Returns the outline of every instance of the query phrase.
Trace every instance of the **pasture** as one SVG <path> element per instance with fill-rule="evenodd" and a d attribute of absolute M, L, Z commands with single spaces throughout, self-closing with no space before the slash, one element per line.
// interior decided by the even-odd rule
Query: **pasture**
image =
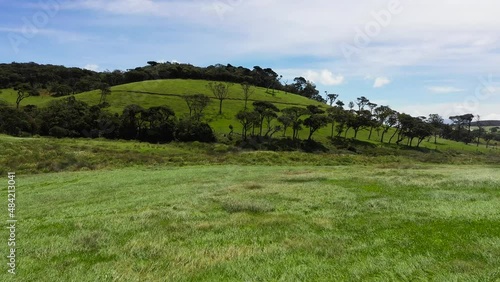
<path fill-rule="evenodd" d="M 155 165 L 103 170 L 18 175 L 18 268 L 17 281 L 335 281 L 388 280 L 489 281 L 500 279 L 500 177 L 497 166 L 476 165 L 382 164 L 318 166 L 294 165 L 263 166 L 259 165 L 173 166 Z M 0 275 L 1 281 L 9 281 L 5 272 Z M 1 238 L 6 238 L 8 230 L 2 229 Z"/>

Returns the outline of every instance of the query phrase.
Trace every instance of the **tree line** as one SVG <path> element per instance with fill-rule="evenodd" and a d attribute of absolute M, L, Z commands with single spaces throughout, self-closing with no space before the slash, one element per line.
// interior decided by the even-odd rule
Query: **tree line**
<path fill-rule="evenodd" d="M 120 114 L 113 114 L 104 109 L 102 104 L 91 106 L 84 102 L 77 100 L 73 95 L 64 99 L 51 101 L 47 107 L 39 108 L 33 105 L 28 105 L 19 109 L 0 101 L 0 133 L 9 134 L 15 136 L 30 136 L 34 135 L 75 138 L 98 138 L 136 140 L 155 143 L 164 143 L 173 141 L 188 142 L 194 141 L 207 142 L 216 142 L 214 130 L 206 123 L 199 119 L 189 118 L 177 118 L 175 112 L 167 106 L 158 106 L 145 109 L 135 104 L 127 105 Z"/>
<path fill-rule="evenodd" d="M 257 101 L 252 103 L 254 109 L 250 110 L 247 106 L 248 97 L 253 93 L 251 87 L 245 84 L 241 84 L 246 107 L 236 114 L 236 118 L 242 127 L 241 135 L 243 140 L 252 137 L 271 137 L 278 132 L 282 132 L 282 137 L 288 137 L 294 140 L 299 139 L 299 133 L 304 127 L 308 129 L 307 140 L 311 140 L 315 132 L 322 128 L 330 126 L 330 138 L 346 138 L 349 132 L 353 132 L 353 138 L 356 139 L 360 130 L 368 130 L 368 140 L 372 140 L 375 131 L 381 143 L 385 142 L 419 147 L 424 140 L 437 142 L 437 137 L 463 142 L 467 144 L 475 140 L 479 146 L 480 139 L 484 139 L 487 147 L 492 140 L 500 141 L 500 134 L 498 134 L 498 127 L 491 128 L 491 132 L 487 132 L 479 126 L 478 130 L 471 131 L 471 122 L 474 115 L 468 114 L 450 117 L 454 124 L 445 124 L 443 117 L 437 114 L 431 114 L 427 117 L 422 116 L 414 117 L 405 113 L 400 113 L 386 105 L 379 105 L 362 96 L 346 104 L 339 99 L 339 94 L 327 94 L 329 106 L 326 110 L 314 105 L 310 105 L 306 107 L 289 107 L 281 110 L 272 103 L 265 101 Z M 386 141 L 386 136 L 392 127 L 393 130 L 388 141 Z"/>
<path fill-rule="evenodd" d="M 129 83 L 161 79 L 190 79 L 220 81 L 235 83 L 245 83 L 266 88 L 269 95 L 275 95 L 277 91 L 283 91 L 303 96 L 318 101 L 324 102 L 323 98 L 319 93 L 314 83 L 302 77 L 297 77 L 290 83 L 282 81 L 282 77 L 270 68 L 263 68 L 259 66 L 255 66 L 251 69 L 240 66 L 224 65 L 218 64 L 205 67 L 199 67 L 189 64 L 170 62 L 160 63 L 150 60 L 147 65 L 124 71 L 119 70 L 98 72 L 79 68 L 70 68 L 54 65 L 44 65 L 33 63 L 22 63 L 0 64 L 0 88 L 10 88 L 23 89 L 29 96 L 36 96 L 43 93 L 58 97 Z"/>

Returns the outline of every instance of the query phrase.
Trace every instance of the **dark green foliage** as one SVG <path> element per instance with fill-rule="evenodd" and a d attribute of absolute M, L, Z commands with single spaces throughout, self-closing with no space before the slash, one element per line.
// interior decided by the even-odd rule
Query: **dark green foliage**
<path fill-rule="evenodd" d="M 140 136 L 140 140 L 156 143 L 160 143 L 169 142 L 174 140 L 175 125 L 175 114 L 173 110 L 166 106 L 159 106 L 150 108 L 142 112 L 141 118 L 145 120 L 145 129 Z"/>
<path fill-rule="evenodd" d="M 256 111 L 251 112 L 245 111 L 240 111 L 236 116 L 236 118 L 240 123 L 242 126 L 242 136 L 243 140 L 247 140 L 247 134 L 250 129 L 257 124 L 259 124 L 259 115 Z"/>
<path fill-rule="evenodd" d="M 449 119 L 453 121 L 454 130 L 452 130 L 448 136 L 445 136 L 445 138 L 457 141 L 464 142 L 465 144 L 469 144 L 473 141 L 473 137 L 471 133 L 471 125 L 474 118 L 474 114 L 463 114 L 465 115 L 450 116 Z"/>
<path fill-rule="evenodd" d="M 303 121 L 301 117 L 308 114 L 308 110 L 305 109 L 300 107 L 289 107 L 291 108 L 287 108 L 283 109 L 282 114 L 283 112 L 282 119 L 281 117 L 279 121 L 288 123 L 290 121 L 291 121 L 290 126 L 291 124 L 293 132 L 292 135 L 292 139 L 297 139 L 298 137 L 298 133 L 302 128 Z M 283 123 L 284 127 L 286 125 Z"/>
<path fill-rule="evenodd" d="M 129 105 L 124 108 L 122 115 L 112 114 L 103 109 L 102 105 L 89 106 L 84 102 L 77 100 L 72 96 L 64 99 L 52 101 L 47 107 L 40 109 L 33 105 L 29 105 L 21 109 L 17 109 L 3 102 L 0 103 L 0 132 L 15 136 L 23 136 L 40 135 L 60 138 L 67 137 L 102 138 L 115 139 L 120 138 L 128 140 L 132 139 L 154 143 L 166 143 L 174 140 L 187 141 L 215 142 L 215 135 L 211 127 L 207 124 L 194 119 L 189 119 L 178 122 L 172 109 L 167 106 L 157 106 L 146 109 L 134 104 Z"/>
<path fill-rule="evenodd" d="M 314 114 L 304 120 L 304 125 L 310 129 L 310 134 L 309 132 L 308 140 L 311 140 L 313 134 L 319 129 L 326 126 L 329 122 L 329 121 L 328 117 L 323 115 L 318 114 Z"/>
<path fill-rule="evenodd" d="M 73 97 L 69 97 L 66 99 L 53 101 L 45 108 L 40 112 L 40 119 L 42 123 L 40 131 L 41 135 L 51 135 L 49 131 L 55 127 L 65 128 L 68 132 L 66 136 L 73 137 L 85 137 L 82 132 L 90 132 L 94 127 L 94 115 L 98 114 L 98 107 L 92 109 L 85 103 L 77 100 Z"/>
<path fill-rule="evenodd" d="M 69 131 L 66 129 L 59 126 L 53 126 L 49 131 L 49 135 L 54 137 L 61 138 L 69 136 Z"/>
<path fill-rule="evenodd" d="M 216 140 L 215 135 L 212 129 L 208 124 L 189 119 L 179 120 L 175 134 L 176 140 L 183 142 L 191 142 L 196 141 L 208 143 L 215 142 Z"/>
<path fill-rule="evenodd" d="M 63 66 L 47 65 L 42 65 L 34 63 L 22 63 L 0 64 L 0 88 L 12 88 L 20 84 L 28 84 L 33 91 L 30 95 L 38 95 L 38 90 L 45 89 L 54 96 L 63 96 L 98 89 L 104 83 L 110 86 L 141 81 L 163 79 L 199 79 L 232 83 L 240 83 L 262 87 L 272 91 L 285 91 L 323 102 L 323 98 L 313 83 L 301 77 L 295 79 L 296 84 L 284 85 L 280 82 L 281 76 L 269 68 L 263 68 L 256 66 L 250 69 L 239 66 L 217 64 L 206 67 L 199 67 L 188 64 L 173 63 L 169 62 L 163 63 L 148 61 L 146 66 L 136 68 L 125 71 L 116 70 L 112 71 L 97 72 L 78 68 L 68 68 Z"/>
<path fill-rule="evenodd" d="M 264 121 L 265 120 L 266 120 L 267 126 L 267 131 L 265 135 L 267 136 L 271 131 L 271 121 L 276 118 L 277 118 L 277 114 L 276 113 L 280 111 L 275 105 L 269 102 L 265 101 L 257 101 L 253 103 L 254 108 L 254 112 L 257 114 L 258 118 L 258 124 L 256 123 L 252 124 L 255 126 L 258 125 L 259 127 L 259 136 L 262 136 Z"/>
<path fill-rule="evenodd" d="M 23 132 L 32 132 L 33 127 L 35 126 L 34 121 L 28 114 L 22 111 L 17 110 L 14 108 L 7 106 L 0 106 L 0 133 L 4 133 L 15 136 L 19 136 Z"/>

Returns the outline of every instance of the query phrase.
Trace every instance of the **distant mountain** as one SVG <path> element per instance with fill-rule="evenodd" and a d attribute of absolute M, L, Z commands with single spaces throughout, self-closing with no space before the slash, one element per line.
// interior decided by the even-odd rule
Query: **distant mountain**
<path fill-rule="evenodd" d="M 484 120 L 479 122 L 481 126 L 500 126 L 500 120 Z M 471 125 L 474 126 L 478 126 L 478 122 L 472 122 Z"/>

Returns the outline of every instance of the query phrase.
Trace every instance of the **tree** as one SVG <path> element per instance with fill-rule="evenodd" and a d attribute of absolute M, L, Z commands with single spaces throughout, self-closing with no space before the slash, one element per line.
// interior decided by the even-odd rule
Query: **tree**
<path fill-rule="evenodd" d="M 303 120 L 300 118 L 304 115 L 308 114 L 308 112 L 306 109 L 299 107 L 292 107 L 288 108 L 282 109 L 283 115 L 287 117 L 284 119 L 290 119 L 293 132 L 292 137 L 292 138 L 297 140 L 300 129 L 302 129 L 301 125 L 303 124 Z M 283 118 L 279 119 L 283 121 Z"/>
<path fill-rule="evenodd" d="M 73 91 L 73 90 L 70 86 L 63 84 L 53 84 L 55 85 L 50 85 L 48 89 L 52 96 L 56 97 L 60 97 L 70 95 Z"/>
<path fill-rule="evenodd" d="M 18 85 L 13 89 L 17 91 L 16 104 L 16 108 L 19 109 L 20 103 L 21 101 L 30 96 L 30 88 L 28 84 L 22 84 Z"/>
<path fill-rule="evenodd" d="M 416 147 L 418 148 L 423 140 L 428 137 L 432 135 L 434 131 L 434 127 L 429 123 L 424 121 L 424 120 L 418 118 L 414 118 L 414 125 L 411 131 L 413 137 L 414 135 L 417 139 L 417 145 Z M 410 141 L 410 145 L 411 147 L 411 143 Z"/>
<path fill-rule="evenodd" d="M 376 118 L 375 120 L 373 114 L 374 110 L 377 106 L 377 104 L 369 102 L 367 105 L 370 109 L 370 130 L 369 134 L 368 139 L 371 140 L 372 132 L 373 132 L 373 128 L 378 125 Z"/>
<path fill-rule="evenodd" d="M 242 124 L 242 136 L 243 140 L 246 140 L 248 131 L 255 123 L 258 123 L 259 117 L 258 113 L 256 112 L 241 111 L 237 113 L 236 117 L 238 121 Z"/>
<path fill-rule="evenodd" d="M 223 101 L 229 97 L 229 89 L 232 84 L 228 83 L 216 82 L 218 83 L 211 82 L 207 84 L 207 87 L 212 93 L 219 101 L 219 114 L 222 114 L 222 107 Z"/>
<path fill-rule="evenodd" d="M 312 114 L 311 116 L 304 120 L 304 125 L 308 127 L 309 127 L 310 131 L 309 133 L 308 140 L 312 140 L 312 135 L 319 129 L 328 125 L 329 119 L 328 117 L 320 114 Z"/>
<path fill-rule="evenodd" d="M 141 120 L 144 110 L 141 106 L 134 104 L 130 104 L 125 107 L 121 116 L 121 126 L 119 131 L 121 138 L 129 140 L 132 139 L 139 139 L 142 129 L 142 122 Z"/>
<path fill-rule="evenodd" d="M 468 144 L 473 141 L 471 134 L 471 124 L 474 117 L 474 115 L 472 114 L 463 114 L 465 115 L 451 116 L 450 115 L 449 119 L 452 120 L 455 127 L 453 134 L 451 137 L 452 140 L 463 142 L 466 144 Z"/>
<path fill-rule="evenodd" d="M 356 139 L 358 134 L 359 130 L 368 126 L 370 126 L 371 122 L 370 116 L 371 116 L 369 111 L 367 110 L 362 110 L 357 112 L 348 119 L 348 126 L 349 128 L 353 128 L 355 133 L 353 138 Z"/>
<path fill-rule="evenodd" d="M 321 115 L 326 112 L 325 111 L 315 105 L 309 105 L 308 104 L 307 109 L 310 115 L 305 121 L 304 119 L 304 125 L 308 127 L 310 130 L 308 140 L 311 140 L 312 136 L 316 131 L 322 127 L 326 126 L 329 122 L 330 120 L 327 116 Z"/>
<path fill-rule="evenodd" d="M 147 64 L 153 67 L 159 64 L 157 63 L 159 62 L 154 61 L 148 61 Z"/>
<path fill-rule="evenodd" d="M 286 132 L 289 127 L 293 124 L 293 120 L 291 116 L 289 115 L 284 114 L 278 117 L 278 121 L 282 124 L 283 124 L 283 137 L 287 136 L 286 135 Z"/>
<path fill-rule="evenodd" d="M 196 141 L 208 143 L 216 142 L 216 138 L 212 128 L 206 123 L 200 122 L 195 121 L 191 119 L 183 119 L 178 122 L 175 133 L 175 137 L 177 141 L 184 142 L 191 142 Z"/>
<path fill-rule="evenodd" d="M 0 102 L 0 133 L 3 133 L 15 136 L 19 136 L 23 132 L 31 132 L 30 118 L 26 112 L 20 111 L 8 106 L 1 101 Z"/>
<path fill-rule="evenodd" d="M 344 110 L 342 107 L 342 106 L 337 105 L 333 107 L 327 109 L 328 115 L 329 119 L 330 117 L 331 127 L 331 136 L 329 137 L 333 138 L 334 134 L 334 130 L 336 122 L 341 123 L 342 120 L 344 115 Z"/>
<path fill-rule="evenodd" d="M 322 114 L 326 112 L 317 106 L 315 105 L 309 105 L 308 104 L 307 109 L 311 115 L 316 114 Z"/>
<path fill-rule="evenodd" d="M 357 99 L 356 105 L 358 105 L 358 111 L 364 110 L 364 107 L 370 103 L 369 99 L 368 99 L 364 96 L 362 96 L 358 98 Z"/>
<path fill-rule="evenodd" d="M 266 133 L 266 135 L 269 133 L 271 120 L 277 117 L 276 113 L 280 110 L 273 104 L 269 102 L 265 101 L 256 101 L 253 103 L 254 109 L 254 111 L 258 114 L 259 118 L 259 124 L 260 128 L 259 132 L 259 136 L 262 136 L 263 126 L 264 119 L 268 119 L 268 133 Z"/>
<path fill-rule="evenodd" d="M 350 101 L 348 105 L 348 107 L 350 110 L 351 112 L 353 110 L 354 106 L 355 105 L 353 101 Z"/>
<path fill-rule="evenodd" d="M 146 110 L 142 113 L 141 118 L 145 121 L 145 125 L 146 129 L 145 134 L 143 134 L 142 139 L 149 142 L 171 142 L 174 138 L 175 124 L 173 118 L 171 117 L 175 117 L 175 112 L 167 106 L 155 106 L 157 107 L 152 107 Z"/>
<path fill-rule="evenodd" d="M 41 110 L 40 119 L 42 121 L 41 128 L 41 134 L 44 135 L 50 134 L 50 128 L 57 127 L 54 132 L 59 132 L 58 129 L 61 128 L 65 129 L 68 137 L 81 137 L 85 135 L 84 132 L 91 132 L 95 127 L 95 120 L 99 114 L 100 110 L 98 107 L 90 107 L 85 103 L 76 99 L 75 97 L 71 96 L 61 100 L 60 99 L 51 101 L 48 105 Z"/>
<path fill-rule="evenodd" d="M 434 142 L 434 144 L 437 144 L 437 136 L 441 131 L 444 124 L 444 119 L 438 114 L 430 114 L 428 120 L 428 121 L 433 128 Z"/>
<path fill-rule="evenodd" d="M 111 90 L 109 84 L 105 83 L 101 83 L 100 87 L 99 88 L 101 94 L 99 104 L 105 104 L 106 102 L 106 97 L 111 94 Z"/>
<path fill-rule="evenodd" d="M 491 133 L 487 133 L 485 134 L 484 134 L 483 138 L 486 142 L 486 148 L 490 147 L 489 146 L 489 143 L 495 138 L 495 134 Z"/>
<path fill-rule="evenodd" d="M 328 94 L 328 93 L 326 90 L 325 93 L 327 97 L 328 102 L 330 106 L 333 106 L 333 102 L 334 104 L 336 100 L 339 96 L 339 94 Z"/>
<path fill-rule="evenodd" d="M 244 106 L 244 110 L 247 110 L 247 103 L 250 97 L 250 96 L 254 94 L 254 88 L 249 84 L 245 82 L 245 83 L 240 84 L 243 92 L 243 97 L 245 102 Z"/>
<path fill-rule="evenodd" d="M 397 115 L 395 111 L 393 110 L 388 106 L 382 106 L 384 105 L 377 107 L 374 111 L 377 118 L 378 124 L 378 125 L 383 127 L 383 128 L 380 141 L 382 144 L 384 141 L 384 135 L 388 132 L 390 128 L 396 125 L 397 121 Z"/>
<path fill-rule="evenodd" d="M 203 116 L 203 112 L 210 102 L 210 98 L 208 96 L 201 94 L 195 94 L 193 95 L 187 95 L 183 96 L 183 98 L 188 106 L 190 119 L 191 118 L 197 121 L 200 121 Z"/>

